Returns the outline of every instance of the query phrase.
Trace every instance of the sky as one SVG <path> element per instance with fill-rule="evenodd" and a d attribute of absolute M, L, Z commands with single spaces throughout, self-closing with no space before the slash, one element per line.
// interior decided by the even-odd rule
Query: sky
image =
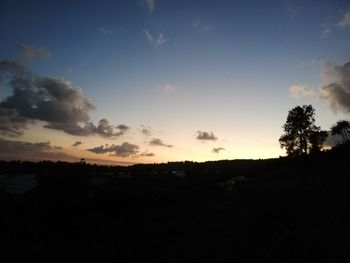
<path fill-rule="evenodd" d="M 286 155 L 278 141 L 289 110 L 298 105 L 314 105 L 317 124 L 327 131 L 339 119 L 349 120 L 350 106 L 350 50 L 350 2 L 345 0 L 303 1 L 298 0 L 244 1 L 215 0 L 209 1 L 169 0 L 81 1 L 5 1 L 0 2 L 0 159 L 79 161 L 82 157 L 89 162 L 128 165 L 135 163 L 150 163 L 174 161 L 202 161 L 228 159 L 249 159 L 272 158 Z"/>

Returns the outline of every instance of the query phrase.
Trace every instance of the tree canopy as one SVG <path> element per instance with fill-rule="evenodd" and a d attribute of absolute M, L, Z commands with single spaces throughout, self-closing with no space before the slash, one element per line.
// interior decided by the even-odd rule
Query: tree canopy
<path fill-rule="evenodd" d="M 334 135 L 339 135 L 342 137 L 343 143 L 348 142 L 350 141 L 350 122 L 345 120 L 340 120 L 342 121 L 338 121 L 334 126 L 332 126 L 331 130 L 331 134 Z"/>
<path fill-rule="evenodd" d="M 302 107 L 298 106 L 289 111 L 286 123 L 283 125 L 284 133 L 279 139 L 281 147 L 286 149 L 288 156 L 294 156 L 305 155 L 311 152 L 317 152 L 321 149 L 326 138 L 328 133 L 326 131 L 322 131 L 319 127 L 315 125 L 315 111 L 312 105 L 303 105 Z"/>

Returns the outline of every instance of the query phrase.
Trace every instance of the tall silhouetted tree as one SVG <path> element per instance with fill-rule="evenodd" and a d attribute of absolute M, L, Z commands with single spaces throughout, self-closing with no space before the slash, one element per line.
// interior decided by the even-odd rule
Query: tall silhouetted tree
<path fill-rule="evenodd" d="M 342 137 L 343 141 L 343 143 L 348 142 L 350 141 L 350 135 L 349 137 L 350 131 L 350 122 L 345 120 L 340 120 L 342 121 L 338 121 L 334 126 L 332 126 L 331 130 L 331 134 L 334 135 L 339 135 Z"/>
<path fill-rule="evenodd" d="M 281 147 L 286 149 L 288 155 L 291 156 L 305 155 L 312 151 L 317 151 L 321 149 L 324 141 L 326 138 L 326 133 L 320 130 L 320 128 L 314 124 L 315 120 L 315 111 L 312 105 L 303 105 L 302 107 L 298 106 L 289 111 L 286 123 L 283 125 L 284 133 L 279 140 Z"/>

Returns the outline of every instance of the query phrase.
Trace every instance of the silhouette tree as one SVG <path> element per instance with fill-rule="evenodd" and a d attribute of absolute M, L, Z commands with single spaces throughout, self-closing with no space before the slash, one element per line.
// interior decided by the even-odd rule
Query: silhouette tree
<path fill-rule="evenodd" d="M 350 141 L 350 135 L 349 137 L 350 131 L 350 122 L 345 120 L 340 120 L 342 121 L 338 121 L 335 125 L 331 127 L 331 134 L 334 135 L 339 135 L 342 137 L 343 141 L 343 143 L 348 142 Z"/>
<path fill-rule="evenodd" d="M 310 153 L 315 153 L 320 152 L 328 135 L 328 132 L 323 130 L 318 130 L 320 129 L 313 131 L 310 135 L 309 139 L 310 147 Z"/>
<path fill-rule="evenodd" d="M 288 155 L 291 156 L 305 155 L 312 151 L 319 151 L 322 147 L 323 143 L 326 138 L 326 131 L 321 131 L 319 127 L 314 124 L 315 120 L 315 111 L 312 105 L 303 105 L 302 107 L 298 106 L 289 111 L 286 123 L 283 125 L 284 133 L 279 139 L 281 147 L 286 149 Z"/>

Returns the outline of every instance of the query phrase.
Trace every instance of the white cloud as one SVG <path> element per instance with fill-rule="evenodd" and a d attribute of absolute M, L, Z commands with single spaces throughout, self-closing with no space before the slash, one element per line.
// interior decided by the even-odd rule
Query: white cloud
<path fill-rule="evenodd" d="M 350 11 L 346 13 L 345 13 L 343 17 L 337 24 L 338 27 L 350 27 Z"/>
<path fill-rule="evenodd" d="M 149 43 L 155 47 L 158 47 L 164 44 L 168 41 L 161 32 L 157 35 L 152 35 L 147 28 L 144 32 Z"/>
<path fill-rule="evenodd" d="M 315 92 L 310 88 L 309 87 L 302 84 L 295 84 L 291 86 L 290 85 L 289 90 L 290 94 L 294 97 L 303 96 L 310 96 L 315 95 Z"/>

